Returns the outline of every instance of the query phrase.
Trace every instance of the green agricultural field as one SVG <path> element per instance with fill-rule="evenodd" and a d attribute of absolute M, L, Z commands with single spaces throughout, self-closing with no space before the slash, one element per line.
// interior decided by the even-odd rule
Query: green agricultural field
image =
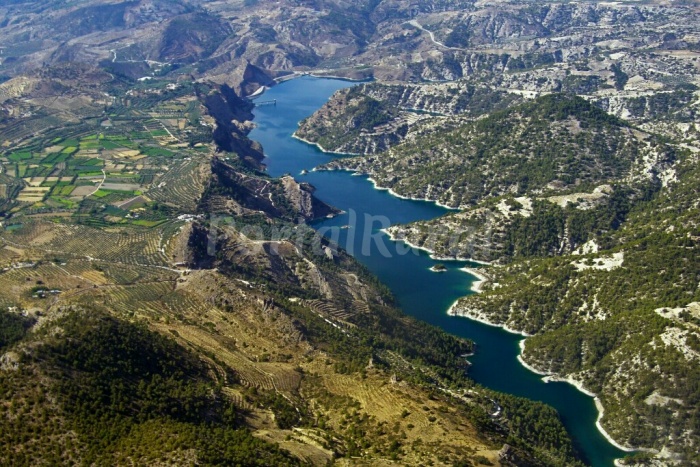
<path fill-rule="evenodd" d="M 78 203 L 68 199 L 57 196 L 50 196 L 49 200 L 59 204 L 64 208 L 67 209 L 73 209 L 77 208 L 78 204 Z"/>
<path fill-rule="evenodd" d="M 151 147 L 141 149 L 142 153 L 152 157 L 172 157 L 175 153 L 166 149 Z"/>
<path fill-rule="evenodd" d="M 167 221 L 165 220 L 152 221 L 150 220 L 136 220 L 131 222 L 134 225 L 151 228 L 157 226 Z"/>
<path fill-rule="evenodd" d="M 49 175 L 52 170 L 53 166 L 40 166 L 36 167 L 27 167 L 25 171 L 24 177 L 44 177 Z"/>
<path fill-rule="evenodd" d="M 70 158 L 73 153 L 68 153 L 64 151 L 57 153 L 50 153 L 48 156 L 41 160 L 41 164 L 47 164 L 52 165 L 64 162 Z"/>
<path fill-rule="evenodd" d="M 103 165 L 104 161 L 98 158 L 90 158 L 92 159 L 82 160 L 80 162 L 80 166 L 94 166 Z"/>
<path fill-rule="evenodd" d="M 6 173 L 15 178 L 52 178 L 41 183 L 42 187 L 49 190 L 45 210 L 75 210 L 76 220 L 100 228 L 106 219 L 94 222 L 87 219 L 86 214 L 99 218 L 93 211 L 94 207 L 86 202 L 91 201 L 98 207 L 107 204 L 120 202 L 143 194 L 139 186 L 150 186 L 157 176 L 162 176 L 161 166 L 167 160 L 168 167 L 174 163 L 184 171 L 185 177 L 177 187 L 164 187 L 156 192 L 154 197 L 164 200 L 171 196 L 188 201 L 188 205 L 201 194 L 203 180 L 198 180 L 196 171 L 189 174 L 192 167 L 180 167 L 181 158 L 194 155 L 200 151 L 209 151 L 208 145 L 194 150 L 160 146 L 156 140 L 172 135 L 161 123 L 140 110 L 124 108 L 117 112 L 121 117 L 113 120 L 113 126 L 99 130 L 82 124 L 57 127 L 38 137 L 27 140 L 26 144 L 7 151 L 4 155 L 11 168 Z M 159 225 L 160 217 L 142 213 L 133 225 L 143 228 Z M 179 103 L 163 102 L 169 106 L 165 115 L 171 118 L 174 111 L 182 112 L 186 107 Z M 113 213 L 97 209 L 103 216 L 123 217 L 124 213 Z M 37 207 L 21 204 L 13 212 L 17 213 Z M 94 193 L 98 181 L 104 181 L 99 190 Z M 71 197 L 85 198 L 77 204 Z M 189 110 L 198 110 L 196 105 L 188 105 Z M 97 151 L 107 151 L 102 155 Z M 110 172 L 105 175 L 107 167 Z"/>
<path fill-rule="evenodd" d="M 92 195 L 98 198 L 103 198 L 109 195 L 115 194 L 121 197 L 126 196 L 137 196 L 142 194 L 142 192 L 133 190 L 113 190 L 99 189 Z"/>
<path fill-rule="evenodd" d="M 60 191 L 61 192 L 55 193 L 61 196 L 69 196 L 73 191 L 76 187 L 75 185 L 66 185 L 68 186 L 64 186 L 60 187 Z M 59 187 L 57 187 L 57 191 L 58 189 Z"/>
<path fill-rule="evenodd" d="M 18 162 L 20 161 L 32 159 L 33 156 L 31 152 L 14 152 L 8 156 L 8 159 L 13 162 Z"/>
<path fill-rule="evenodd" d="M 100 148 L 100 142 L 96 141 L 81 141 L 80 145 L 80 149 L 83 150 L 91 150 L 89 149 L 95 150 Z"/>

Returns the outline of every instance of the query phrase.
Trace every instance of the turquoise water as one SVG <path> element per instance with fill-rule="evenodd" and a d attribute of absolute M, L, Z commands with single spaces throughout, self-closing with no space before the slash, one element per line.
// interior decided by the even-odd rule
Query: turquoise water
<path fill-rule="evenodd" d="M 288 173 L 315 186 L 318 198 L 345 211 L 342 215 L 316 223 L 315 227 L 335 240 L 380 278 L 393 292 L 404 312 L 456 335 L 472 339 L 477 343 L 477 354 L 471 358 L 470 377 L 479 383 L 492 389 L 544 402 L 556 408 L 585 460 L 593 466 L 612 466 L 614 459 L 626 454 L 610 444 L 595 427 L 597 413 L 593 400 L 567 383 L 544 383 L 539 376 L 525 369 L 516 359 L 522 337 L 468 319 L 448 316 L 445 312 L 456 299 L 468 293 L 474 277 L 458 269 L 470 263 L 459 261 L 440 261 L 449 269 L 443 273 L 434 273 L 428 269 L 437 263 L 424 252 L 409 248 L 402 242 L 394 242 L 379 231 L 388 225 L 438 217 L 449 211 L 430 202 L 400 199 L 374 187 L 366 177 L 353 176 L 346 172 L 312 172 L 300 176 L 301 170 L 308 170 L 333 158 L 314 147 L 291 137 L 299 121 L 314 112 L 337 90 L 354 84 L 346 81 L 304 77 L 283 83 L 267 91 L 263 99 L 277 99 L 277 106 L 262 106 L 255 109 L 256 128 L 249 136 L 262 144 L 267 158 L 268 171 L 273 177 Z"/>

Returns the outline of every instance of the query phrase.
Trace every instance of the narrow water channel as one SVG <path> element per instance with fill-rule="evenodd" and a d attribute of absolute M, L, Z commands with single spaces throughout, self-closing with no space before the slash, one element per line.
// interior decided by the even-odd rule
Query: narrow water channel
<path fill-rule="evenodd" d="M 457 298 L 470 293 L 470 285 L 476 278 L 458 269 L 471 264 L 460 261 L 440 261 L 449 269 L 443 273 L 432 272 L 429 268 L 438 262 L 431 259 L 425 252 L 410 248 L 401 242 L 393 242 L 379 230 L 389 225 L 434 218 L 447 213 L 446 209 L 429 202 L 400 199 L 374 187 L 366 177 L 353 176 L 346 172 L 310 172 L 315 167 L 335 157 L 292 137 L 299 121 L 313 113 L 337 90 L 354 84 L 348 81 L 316 78 L 306 76 L 282 83 L 265 92 L 263 100 L 276 99 L 277 104 L 257 107 L 254 112 L 257 127 L 249 136 L 263 145 L 269 174 L 273 176 L 292 174 L 297 180 L 309 182 L 317 188 L 316 197 L 345 211 L 343 215 L 317 223 L 313 226 L 323 232 L 333 232 L 340 235 L 336 240 L 390 288 L 405 313 L 437 326 L 453 334 L 474 340 L 478 347 L 477 354 L 471 358 L 470 377 L 481 385 L 500 391 L 544 402 L 556 408 L 578 448 L 588 463 L 594 466 L 612 466 L 614 459 L 626 454 L 609 443 L 596 428 L 597 413 L 593 400 L 567 383 L 544 383 L 539 376 L 525 369 L 517 360 L 520 336 L 464 318 L 447 316 L 446 311 Z M 302 170 L 308 170 L 309 174 L 301 175 Z"/>

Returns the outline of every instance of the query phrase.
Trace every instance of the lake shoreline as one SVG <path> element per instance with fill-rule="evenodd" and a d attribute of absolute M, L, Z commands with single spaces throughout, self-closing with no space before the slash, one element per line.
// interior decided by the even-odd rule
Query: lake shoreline
<path fill-rule="evenodd" d="M 465 266 L 465 267 L 459 269 L 477 278 L 477 280 L 472 282 L 470 289 L 475 293 L 481 293 L 483 288 L 490 280 L 488 276 L 481 272 L 477 269 Z"/>
<path fill-rule="evenodd" d="M 448 316 L 465 318 L 474 321 L 493 327 L 500 328 L 511 334 L 517 334 L 526 337 L 530 337 L 531 335 L 525 332 L 511 328 L 504 324 L 495 323 L 489 320 L 480 314 L 470 314 L 468 310 L 455 310 L 461 298 L 453 303 L 447 311 Z"/>
<path fill-rule="evenodd" d="M 299 123 L 307 116 L 301 112 L 293 113 L 292 105 L 288 109 L 278 109 L 271 117 L 276 122 L 267 129 L 262 126 L 276 144 L 278 140 L 287 139 L 279 147 L 271 144 L 281 161 L 272 173 L 284 173 L 339 171 L 350 172 L 350 176 L 363 176 L 373 183 L 373 190 L 366 190 L 364 181 L 345 183 L 345 176 L 338 178 L 315 173 L 309 177 L 309 183 L 318 184 L 319 195 L 323 190 L 348 212 L 352 209 L 393 216 L 390 222 L 400 228 L 385 228 L 382 232 L 395 242 L 401 240 L 407 246 L 427 252 L 427 255 L 410 255 L 410 261 L 396 259 L 398 265 L 418 265 L 434 279 L 425 279 L 434 286 L 433 293 L 415 295 L 420 289 L 408 287 L 406 282 L 397 281 L 396 277 L 410 279 L 411 269 L 388 270 L 376 260 L 363 263 L 391 286 L 394 293 L 400 293 L 418 300 L 420 308 L 409 305 L 404 312 L 462 337 L 481 342 L 487 350 L 479 359 L 477 382 L 504 392 L 548 403 L 559 411 L 573 440 L 581 440 L 581 452 L 590 458 L 594 465 L 612 466 L 615 459 L 624 457 L 624 450 L 597 426 L 593 429 L 597 409 L 598 421 L 602 419 L 601 411 L 580 391 L 565 386 L 551 385 L 549 389 L 540 378 L 531 376 L 532 368 L 518 357 L 518 338 L 485 327 L 497 327 L 507 332 L 527 337 L 527 334 L 490 321 L 491 317 L 477 310 L 464 310 L 462 297 L 471 293 L 483 292 L 484 279 L 491 280 L 488 273 L 482 274 L 479 267 L 482 262 L 468 258 L 440 257 L 428 248 L 420 247 L 402 238 L 401 226 L 424 220 L 435 219 L 451 210 L 459 210 L 430 199 L 399 195 L 393 189 L 382 187 L 366 172 L 347 168 L 342 160 L 335 162 L 336 167 L 326 168 L 334 154 L 340 157 L 349 155 L 327 151 L 320 145 L 306 140 L 295 134 Z M 270 98 L 289 98 L 291 103 L 309 104 L 305 93 L 320 97 L 319 91 L 333 87 L 327 83 L 318 83 L 308 78 L 306 83 L 288 85 L 293 91 L 278 92 L 278 86 L 269 88 Z M 462 261 L 460 272 L 472 275 L 471 284 L 466 284 L 454 267 L 446 264 L 451 272 L 441 277 L 428 271 L 431 261 Z M 280 134 L 277 124 L 278 113 L 283 111 L 296 117 L 284 122 L 284 134 Z M 503 375 L 500 365 L 519 377 L 511 381 L 502 381 Z M 463 316 L 476 323 L 454 321 L 447 316 Z M 391 198 L 417 201 L 416 206 L 391 200 Z M 385 199 L 380 195 L 368 195 L 375 191 L 384 191 L 391 196 Z M 559 400 L 559 394 L 566 394 L 566 402 Z M 586 424 L 577 418 L 585 413 Z M 323 104 L 316 98 L 314 108 Z M 284 77 L 288 79 L 302 76 L 298 74 Z M 304 166 L 313 167 L 306 172 Z M 432 206 L 418 204 L 427 202 Z M 442 311 L 449 307 L 448 314 Z M 349 226 L 338 225 L 341 229 Z M 324 154 L 331 156 L 325 160 Z M 300 145 L 293 140 L 305 143 Z M 329 226 L 337 227 L 331 222 Z"/>
<path fill-rule="evenodd" d="M 459 299 L 446 311 L 449 316 L 461 317 L 494 327 L 498 327 L 509 333 L 523 335 L 525 338 L 519 341 L 520 352 L 516 357 L 518 361 L 524 368 L 533 373 L 542 376 L 542 381 L 546 383 L 551 382 L 564 382 L 573 386 L 580 392 L 592 398 L 596 407 L 597 417 L 595 425 L 600 434 L 612 445 L 622 451 L 630 453 L 641 451 L 646 451 L 645 449 L 635 448 L 623 445 L 615 440 L 604 428 L 601 423 L 605 412 L 603 404 L 598 395 L 585 388 L 582 383 L 571 377 L 564 377 L 555 373 L 542 371 L 529 364 L 524 360 L 523 356 L 526 338 L 531 336 L 523 331 L 519 331 L 511 328 L 504 324 L 495 323 L 480 314 L 469 313 L 468 310 L 460 311 L 455 310 Z"/>
<path fill-rule="evenodd" d="M 376 190 L 383 191 L 388 191 L 391 195 L 401 199 L 433 203 L 434 204 L 450 211 L 460 211 L 460 207 L 454 207 L 444 204 L 437 200 L 431 199 L 427 197 L 419 198 L 410 196 L 402 195 L 396 192 L 391 188 L 382 186 L 368 173 L 348 167 L 341 166 L 336 168 L 314 168 L 313 171 L 326 171 L 330 172 L 335 171 L 349 172 L 353 175 L 358 176 L 366 176 L 367 180 L 371 182 Z M 325 153 L 349 156 L 359 156 L 362 154 L 355 154 L 339 153 L 325 150 L 318 143 L 314 143 L 295 136 L 298 139 L 315 146 Z"/>
<path fill-rule="evenodd" d="M 573 386 L 579 391 L 593 399 L 598 414 L 596 422 L 596 427 L 600 433 L 604 436 L 609 443 L 621 450 L 627 452 L 636 452 L 640 450 L 623 445 L 614 440 L 610 434 L 604 429 L 601 422 L 604 415 L 604 407 L 598 395 L 589 390 L 584 387 L 582 382 L 576 380 L 570 376 L 564 377 L 552 372 L 545 372 L 534 367 L 526 362 L 523 357 L 526 339 L 522 339 L 519 343 L 520 353 L 517 358 L 518 360 L 525 368 L 534 373 L 543 376 L 542 380 L 546 383 L 551 382 L 564 382 Z"/>
<path fill-rule="evenodd" d="M 373 184 L 375 189 L 382 191 L 388 191 L 391 195 L 401 199 L 416 201 L 431 202 L 440 207 L 453 211 L 459 211 L 459 208 L 452 207 L 444 204 L 437 200 L 433 200 L 428 198 L 427 196 L 423 198 L 419 198 L 415 197 L 402 195 L 396 192 L 391 188 L 381 186 L 371 175 L 367 174 L 367 180 Z"/>
<path fill-rule="evenodd" d="M 336 152 L 325 149 L 321 144 L 310 141 L 298 135 L 296 131 L 290 136 L 293 138 L 300 141 L 315 147 L 324 153 L 329 154 L 341 156 L 349 156 L 351 157 L 358 156 L 361 154 L 352 153 L 348 153 Z M 312 171 L 316 171 L 316 168 L 313 168 Z"/>
<path fill-rule="evenodd" d="M 565 377 L 552 373 L 545 373 L 528 364 L 522 357 L 526 338 L 522 339 L 519 344 L 521 349 L 517 359 L 520 364 L 529 371 L 542 376 L 545 383 L 552 382 L 565 382 L 570 384 L 583 394 L 593 398 L 597 413 L 596 428 L 609 443 L 619 449 L 626 452 L 635 452 L 639 450 L 621 444 L 612 438 L 603 427 L 601 421 L 604 415 L 604 407 L 598 396 L 584 387 L 582 383 L 570 377 Z M 526 337 L 531 337 L 528 333 L 511 328 L 504 324 L 495 323 L 482 316 L 459 312 L 455 310 L 459 299 L 450 306 L 447 312 L 450 316 L 467 318 L 492 327 L 498 327 L 512 334 L 516 334 Z M 380 186 L 377 181 L 368 174 L 346 167 L 341 167 L 337 169 L 322 169 L 326 170 L 339 170 L 353 173 L 353 175 L 366 175 L 368 179 L 376 190 L 385 191 L 398 198 L 416 201 L 432 202 L 441 207 L 452 210 L 460 209 L 444 205 L 437 201 L 426 198 L 418 198 L 400 195 L 390 188 Z M 430 249 L 416 245 L 404 238 L 395 237 L 388 229 L 380 229 L 383 233 L 387 235 L 391 241 L 402 241 L 409 247 L 427 252 L 431 259 L 442 261 L 466 261 L 489 266 L 493 264 L 467 258 L 439 257 Z M 464 267 L 459 269 L 477 278 L 470 286 L 470 290 L 474 293 L 481 293 L 484 286 L 490 279 L 475 268 Z M 327 151 L 319 144 L 311 142 L 299 137 L 295 134 L 292 136 L 308 144 L 314 145 L 323 152 L 331 154 L 339 154 L 331 151 Z"/>
<path fill-rule="evenodd" d="M 381 232 L 388 236 L 391 241 L 396 242 L 400 241 L 402 242 L 411 248 L 426 252 L 431 259 L 437 261 L 455 261 L 475 263 L 484 266 L 493 266 L 493 264 L 471 258 L 455 257 L 447 257 L 437 256 L 434 251 L 428 248 L 411 243 L 410 241 L 404 238 L 398 238 L 386 228 L 380 230 Z"/>

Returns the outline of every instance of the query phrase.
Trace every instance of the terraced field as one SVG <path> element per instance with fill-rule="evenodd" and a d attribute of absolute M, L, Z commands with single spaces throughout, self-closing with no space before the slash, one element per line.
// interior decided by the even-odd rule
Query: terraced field
<path fill-rule="evenodd" d="M 329 366 L 318 359 L 303 368 L 306 373 L 318 375 L 319 382 L 328 392 L 324 394 L 313 388 L 302 388 L 302 392 L 307 390 L 316 397 L 320 405 L 324 406 L 330 422 L 340 431 L 351 433 L 356 429 L 379 440 L 384 432 L 396 433 L 405 445 L 421 443 L 424 451 L 439 455 L 463 455 L 467 453 L 480 456 L 490 462 L 496 461 L 497 453 L 484 444 L 472 443 L 468 448 L 464 442 L 479 437 L 478 433 L 460 420 L 459 413 L 436 398 L 430 397 L 406 383 L 368 367 L 365 378 L 359 383 L 350 376 L 327 371 Z M 420 465 L 428 463 L 428 459 L 407 457 L 402 460 L 410 464 Z M 355 408 L 338 413 L 333 406 L 341 401 L 350 401 L 343 403 Z M 391 465 L 393 460 L 386 458 L 385 465 Z"/>
<path fill-rule="evenodd" d="M 144 229 L 136 228 L 116 229 L 112 231 L 80 225 L 62 225 L 50 223 L 38 222 L 30 224 L 25 228 L 13 232 L 5 237 L 8 241 L 18 245 L 42 250 L 55 255 L 64 255 L 70 258 L 80 257 L 127 264 L 140 265 L 168 266 L 168 259 L 161 249 L 163 234 L 163 228 Z"/>
<path fill-rule="evenodd" d="M 79 276 L 72 275 L 57 264 L 47 262 L 45 263 L 28 263 L 26 267 L 12 267 L 0 272 L 0 300 L 8 306 L 19 306 L 30 309 L 37 308 L 42 309 L 54 303 L 66 291 L 78 289 L 87 289 L 93 284 Z"/>
<path fill-rule="evenodd" d="M 77 259 L 64 262 L 27 263 L 24 267 L 10 268 L 0 272 L 0 305 L 7 307 L 17 306 L 42 312 L 68 305 L 105 307 L 115 314 L 129 319 L 146 320 L 163 333 L 173 336 L 205 355 L 215 355 L 214 366 L 223 364 L 228 368 L 235 368 L 236 380 L 245 386 L 292 395 L 300 388 L 301 377 L 293 356 L 288 354 L 288 343 L 292 341 L 300 353 L 310 351 L 301 334 L 288 333 L 289 321 L 275 310 L 242 292 L 247 286 L 208 272 L 195 273 L 192 283 L 188 283 L 189 276 L 158 267 L 148 266 L 135 267 L 104 261 Z M 229 311 L 223 311 L 212 300 L 207 290 L 217 290 L 217 282 L 224 285 Z M 37 297 L 37 290 L 46 290 L 45 296 Z"/>
<path fill-rule="evenodd" d="M 339 309 L 331 302 L 320 300 L 305 300 L 301 302 L 322 317 L 333 320 L 334 322 L 338 322 L 345 327 L 355 327 L 355 325 L 347 321 L 347 320 L 356 313 L 351 309 Z M 363 307 L 367 307 L 366 302 Z"/>
<path fill-rule="evenodd" d="M 174 206 L 179 208 L 186 212 L 194 212 L 197 204 L 203 192 L 207 178 L 206 163 L 203 167 L 201 156 L 182 161 L 171 167 L 161 176 L 154 181 L 153 186 L 148 192 L 148 196 L 155 201 Z"/>

